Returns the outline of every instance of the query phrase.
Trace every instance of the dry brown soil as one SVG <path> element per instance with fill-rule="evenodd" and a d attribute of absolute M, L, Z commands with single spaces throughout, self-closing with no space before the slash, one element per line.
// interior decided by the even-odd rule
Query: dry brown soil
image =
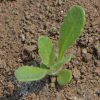
<path fill-rule="evenodd" d="M 100 100 L 100 0 L 0 0 L 0 100 Z M 48 36 L 52 39 L 55 44 L 56 47 L 59 35 L 59 28 L 61 23 L 62 23 L 64 16 L 70 7 L 75 4 L 76 4 L 80 5 L 84 7 L 86 12 L 86 25 L 84 31 L 78 41 L 68 51 L 74 55 L 72 60 L 70 63 L 66 64 L 67 68 L 71 69 L 73 73 L 73 78 L 70 84 L 66 86 L 62 87 L 58 86 L 56 83 L 52 83 L 50 77 L 47 77 L 41 81 L 28 83 L 21 83 L 17 82 L 15 77 L 14 74 L 15 70 L 22 65 L 39 65 L 39 61 L 37 45 L 37 40 L 40 35 L 44 35 Z"/>

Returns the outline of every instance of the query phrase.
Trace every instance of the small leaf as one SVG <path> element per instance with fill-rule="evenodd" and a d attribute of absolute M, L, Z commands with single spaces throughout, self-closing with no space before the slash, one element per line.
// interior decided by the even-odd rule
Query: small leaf
<path fill-rule="evenodd" d="M 57 76 L 57 81 L 59 85 L 65 85 L 69 83 L 70 83 L 70 82 L 72 78 L 72 74 L 71 70 L 65 69 L 66 70 L 62 70 Z"/>
<path fill-rule="evenodd" d="M 42 63 L 40 63 L 40 67 L 45 69 L 49 69 L 47 66 Z"/>
<path fill-rule="evenodd" d="M 65 16 L 64 21 L 61 26 L 60 31 L 59 47 L 59 60 L 61 60 L 63 56 L 65 51 L 73 44 L 80 35 L 80 34 L 83 30 L 85 22 L 85 13 L 84 9 L 80 6 L 77 5 L 72 7 L 71 8 L 68 12 L 67 16 Z"/>
<path fill-rule="evenodd" d="M 36 81 L 41 79 L 45 77 L 45 75 L 47 75 L 48 70 L 36 67 L 34 67 L 24 66 L 19 68 L 15 71 L 15 75 L 18 81 L 28 82 L 29 81 Z"/>
<path fill-rule="evenodd" d="M 70 62 L 72 57 L 72 54 L 68 54 L 63 60 L 63 64 Z"/>
<path fill-rule="evenodd" d="M 51 58 L 50 57 L 50 56 L 52 52 L 53 46 L 52 42 L 48 37 L 44 36 L 40 36 L 38 42 L 39 54 L 41 58 L 43 64 L 48 65 L 49 65 L 49 62 Z"/>
<path fill-rule="evenodd" d="M 69 62 L 71 60 L 72 56 L 72 54 L 69 54 L 61 60 L 57 62 L 53 65 L 51 66 L 52 70 L 56 70 L 63 66 L 64 64 Z"/>

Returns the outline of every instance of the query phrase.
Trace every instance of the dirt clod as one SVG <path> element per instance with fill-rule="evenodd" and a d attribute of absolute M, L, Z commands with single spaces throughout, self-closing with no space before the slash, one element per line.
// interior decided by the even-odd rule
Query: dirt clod
<path fill-rule="evenodd" d="M 91 60 L 92 56 L 88 53 L 84 54 L 82 54 L 82 60 L 87 63 L 88 62 Z"/>
<path fill-rule="evenodd" d="M 80 78 L 80 71 L 76 68 L 74 68 L 73 71 L 73 75 L 76 81 L 77 80 Z"/>

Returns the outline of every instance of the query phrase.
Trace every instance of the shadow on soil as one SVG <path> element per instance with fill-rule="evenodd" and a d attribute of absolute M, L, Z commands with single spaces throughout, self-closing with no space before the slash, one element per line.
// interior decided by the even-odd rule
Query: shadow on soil
<path fill-rule="evenodd" d="M 12 81 L 16 88 L 13 94 L 11 95 L 7 95 L 3 97 L 0 97 L 0 100 L 21 100 L 21 98 L 23 95 L 27 95 L 28 93 L 32 93 L 33 92 L 37 94 L 40 92 L 38 91 L 41 91 L 43 87 L 44 87 L 46 83 L 48 83 L 49 80 L 47 79 L 49 79 L 48 76 L 43 79 L 39 81 L 24 83 L 26 82 L 19 82 L 14 78 L 16 77 L 13 77 L 15 75 L 12 75 L 12 78 L 13 78 Z M 35 61 L 32 59 L 27 60 L 23 59 L 23 63 L 24 65 L 33 66 L 39 66 L 39 62 L 37 61 Z"/>
<path fill-rule="evenodd" d="M 22 95 L 27 95 L 28 93 L 32 93 L 33 92 L 37 94 L 40 92 L 38 91 L 41 91 L 43 87 L 44 87 L 47 82 L 47 77 L 43 79 L 43 80 L 35 82 L 24 83 L 14 82 L 14 83 L 17 88 L 13 93 L 12 95 L 7 95 L 3 97 L 0 97 L 0 100 L 22 100 L 20 99 L 24 96 Z M 19 87 L 17 87 L 18 84 Z"/>

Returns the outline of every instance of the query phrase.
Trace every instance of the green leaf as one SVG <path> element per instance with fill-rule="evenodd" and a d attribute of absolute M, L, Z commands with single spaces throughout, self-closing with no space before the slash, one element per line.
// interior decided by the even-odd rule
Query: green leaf
<path fill-rule="evenodd" d="M 72 54 L 69 54 L 61 60 L 57 62 L 55 62 L 55 64 L 51 66 L 50 67 L 49 75 L 55 75 L 59 73 L 63 68 L 63 66 L 64 64 L 69 62 L 71 60 L 72 56 Z"/>
<path fill-rule="evenodd" d="M 65 16 L 64 21 L 61 26 L 60 31 L 59 47 L 59 60 L 62 59 L 63 56 L 65 51 L 73 44 L 80 35 L 80 34 L 83 30 L 85 22 L 85 13 L 84 9 L 80 6 L 77 5 L 72 7 L 71 8 L 68 12 L 67 16 Z"/>
<path fill-rule="evenodd" d="M 39 54 L 41 58 L 43 64 L 48 65 L 49 65 L 49 62 L 51 58 L 50 57 L 51 53 L 52 54 L 53 45 L 52 42 L 48 37 L 44 36 L 40 36 L 38 42 Z"/>
<path fill-rule="evenodd" d="M 50 55 L 49 63 L 49 67 L 50 67 L 55 63 L 55 59 L 56 57 L 54 52 L 54 48 L 53 47 Z"/>
<path fill-rule="evenodd" d="M 70 82 L 72 78 L 72 71 L 67 69 L 63 70 L 57 75 L 57 81 L 59 85 L 65 85 L 69 83 L 70 83 Z"/>
<path fill-rule="evenodd" d="M 70 62 L 72 57 L 72 54 L 68 54 L 64 59 L 63 57 L 63 64 Z"/>
<path fill-rule="evenodd" d="M 40 63 L 40 67 L 45 69 L 49 69 L 47 66 L 42 63 Z"/>
<path fill-rule="evenodd" d="M 36 81 L 41 79 L 45 77 L 45 75 L 47 75 L 48 70 L 36 67 L 34 67 L 24 66 L 19 68 L 15 71 L 15 75 L 18 81 L 28 82 L 29 81 Z"/>
<path fill-rule="evenodd" d="M 64 56 L 63 59 L 57 62 L 53 65 L 51 66 L 52 70 L 57 70 L 61 67 L 66 63 L 67 63 L 71 60 L 72 56 L 72 54 L 68 54 L 65 58 Z"/>

